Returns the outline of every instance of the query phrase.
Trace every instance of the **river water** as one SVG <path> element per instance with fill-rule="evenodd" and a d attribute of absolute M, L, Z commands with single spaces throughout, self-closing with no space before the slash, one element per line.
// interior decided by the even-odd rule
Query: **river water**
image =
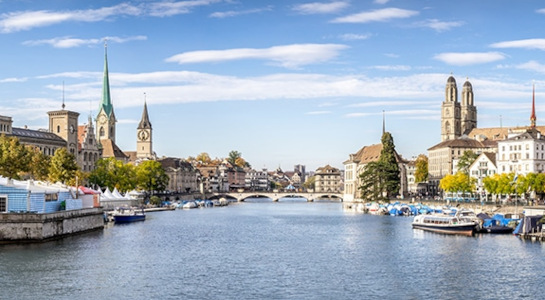
<path fill-rule="evenodd" d="M 412 218 L 368 215 L 343 211 L 341 202 L 308 202 L 281 198 L 280 202 L 262 201 L 238 203 L 223 207 L 148 213 L 146 221 L 132 224 L 107 226 L 105 230 L 41 244 L 0 246 L 0 299 L 456 299 L 541 298 L 545 289 L 545 246 L 538 242 L 523 241 L 511 235 L 450 236 L 413 230 L 411 226 Z"/>

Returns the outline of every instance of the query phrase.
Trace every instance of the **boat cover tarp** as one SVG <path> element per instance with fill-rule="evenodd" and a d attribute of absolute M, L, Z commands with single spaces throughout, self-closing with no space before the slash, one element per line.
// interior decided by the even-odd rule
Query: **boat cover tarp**
<path fill-rule="evenodd" d="M 539 223 L 539 220 L 544 216 L 525 216 L 524 219 L 523 217 L 513 233 L 516 234 L 526 234 L 534 232 L 540 232 L 543 225 Z"/>

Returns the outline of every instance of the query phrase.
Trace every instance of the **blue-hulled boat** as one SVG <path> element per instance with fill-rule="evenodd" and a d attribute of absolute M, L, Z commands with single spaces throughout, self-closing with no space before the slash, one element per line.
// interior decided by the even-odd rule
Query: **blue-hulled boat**
<path fill-rule="evenodd" d="M 144 221 L 145 219 L 145 214 L 143 210 L 123 209 L 121 209 L 117 211 L 112 215 L 113 217 L 114 223 L 128 223 L 133 222 Z"/>

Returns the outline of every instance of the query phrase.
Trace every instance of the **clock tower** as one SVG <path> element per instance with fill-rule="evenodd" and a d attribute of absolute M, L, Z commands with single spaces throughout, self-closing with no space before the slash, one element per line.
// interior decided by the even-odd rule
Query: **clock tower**
<path fill-rule="evenodd" d="M 144 103 L 144 107 L 141 120 L 137 128 L 137 143 L 136 158 L 154 158 L 152 147 L 152 126 L 149 120 L 148 112 L 146 103 Z"/>
<path fill-rule="evenodd" d="M 78 121 L 79 113 L 70 111 L 64 109 L 64 103 L 62 110 L 48 112 L 49 118 L 49 131 L 57 135 L 62 138 L 67 142 L 67 146 L 68 152 L 74 155 L 77 160 L 78 152 Z"/>
<path fill-rule="evenodd" d="M 116 129 L 116 120 L 110 94 L 109 79 L 107 57 L 107 46 L 105 43 L 105 55 L 104 66 L 103 85 L 103 89 L 102 98 L 97 116 L 96 123 L 96 131 L 97 129 L 96 136 L 99 141 L 106 140 L 110 140 L 115 143 Z"/>

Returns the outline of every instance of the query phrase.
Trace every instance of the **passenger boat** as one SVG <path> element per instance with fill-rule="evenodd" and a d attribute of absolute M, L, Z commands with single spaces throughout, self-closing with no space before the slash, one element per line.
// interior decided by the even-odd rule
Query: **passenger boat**
<path fill-rule="evenodd" d="M 420 229 L 439 233 L 450 234 L 473 235 L 475 231 L 478 224 L 474 220 L 461 216 L 458 213 L 454 215 L 439 214 L 423 215 L 419 215 L 415 217 L 412 226 L 415 229 Z"/>
<path fill-rule="evenodd" d="M 144 221 L 145 219 L 145 215 L 143 209 L 141 210 L 127 209 L 120 209 L 118 210 L 112 214 L 114 222 L 115 223 L 127 223 L 140 221 Z"/>

